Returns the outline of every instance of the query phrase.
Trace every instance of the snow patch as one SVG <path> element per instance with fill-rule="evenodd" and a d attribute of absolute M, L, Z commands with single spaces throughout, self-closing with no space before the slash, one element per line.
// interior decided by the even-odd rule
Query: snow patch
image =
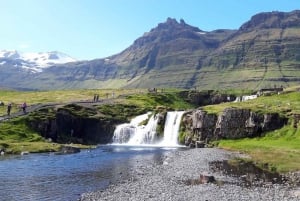
<path fill-rule="evenodd" d="M 27 53 L 19 52 L 15 50 L 9 51 L 5 50 L 1 50 L 0 53 L 0 59 L 7 59 L 11 60 L 20 61 L 21 65 L 21 68 L 28 69 L 29 71 L 36 72 L 41 72 L 43 68 L 46 68 L 52 65 L 59 64 L 61 64 L 78 61 L 77 60 L 71 57 L 66 54 L 56 51 L 48 52 L 42 53 L 44 52 L 35 53 L 29 52 Z M 1 62 L 1 66 L 5 63 Z"/>

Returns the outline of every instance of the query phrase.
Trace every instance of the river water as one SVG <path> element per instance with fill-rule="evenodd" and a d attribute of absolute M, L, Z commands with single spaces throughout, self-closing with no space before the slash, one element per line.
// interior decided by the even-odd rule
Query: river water
<path fill-rule="evenodd" d="M 104 189 L 110 184 L 121 181 L 129 178 L 136 167 L 147 165 L 154 165 L 161 162 L 165 155 L 176 148 L 168 148 L 145 146 L 140 147 L 103 145 L 95 149 L 87 150 L 83 150 L 78 154 L 60 155 L 52 153 L 44 154 L 32 154 L 20 156 L 0 156 L 0 201 L 15 201 L 19 200 L 26 201 L 59 201 L 78 200 L 81 193 Z"/>

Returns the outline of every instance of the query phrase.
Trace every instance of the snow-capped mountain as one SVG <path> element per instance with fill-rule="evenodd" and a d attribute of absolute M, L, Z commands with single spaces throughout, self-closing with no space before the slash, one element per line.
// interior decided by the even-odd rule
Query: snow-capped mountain
<path fill-rule="evenodd" d="M 41 53 L 43 52 L 37 53 L 25 53 L 14 50 L 12 51 L 1 50 L 3 51 L 0 51 L 0 66 L 5 65 L 11 65 L 25 69 L 26 69 L 34 73 L 39 72 L 41 72 L 43 69 L 55 64 L 60 64 L 77 61 L 77 60 L 63 53 L 56 51 Z"/>

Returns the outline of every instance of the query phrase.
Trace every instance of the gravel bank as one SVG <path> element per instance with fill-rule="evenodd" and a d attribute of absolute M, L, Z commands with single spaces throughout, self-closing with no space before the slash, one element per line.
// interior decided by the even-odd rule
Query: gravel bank
<path fill-rule="evenodd" d="M 129 179 L 115 185 L 111 185 L 107 190 L 95 192 L 86 193 L 81 196 L 81 201 L 143 201 L 218 201 L 222 200 L 231 201 L 259 201 L 257 200 L 266 201 L 300 201 L 300 189 L 281 185 L 270 185 L 266 187 L 256 187 L 246 188 L 233 184 L 236 179 L 219 173 L 214 173 L 210 172 L 209 165 L 209 161 L 218 161 L 231 158 L 238 154 L 214 148 L 211 149 L 190 149 L 183 151 L 175 151 L 167 154 L 160 165 L 149 164 L 145 164 L 132 171 L 134 176 Z M 185 181 L 199 178 L 199 174 L 212 175 L 218 180 L 228 181 L 220 185 L 211 183 L 195 185 L 187 185 Z"/>

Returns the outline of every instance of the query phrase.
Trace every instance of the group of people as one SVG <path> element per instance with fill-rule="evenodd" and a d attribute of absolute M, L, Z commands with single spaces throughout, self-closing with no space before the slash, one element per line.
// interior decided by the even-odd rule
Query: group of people
<path fill-rule="evenodd" d="M 12 103 L 9 103 L 7 106 L 7 115 L 10 116 L 12 108 Z M 22 103 L 20 107 L 25 115 L 26 111 L 27 105 L 25 101 L 24 103 Z"/>
<path fill-rule="evenodd" d="M 94 94 L 93 102 L 94 100 L 94 102 L 98 102 L 99 100 L 99 94 Z"/>

